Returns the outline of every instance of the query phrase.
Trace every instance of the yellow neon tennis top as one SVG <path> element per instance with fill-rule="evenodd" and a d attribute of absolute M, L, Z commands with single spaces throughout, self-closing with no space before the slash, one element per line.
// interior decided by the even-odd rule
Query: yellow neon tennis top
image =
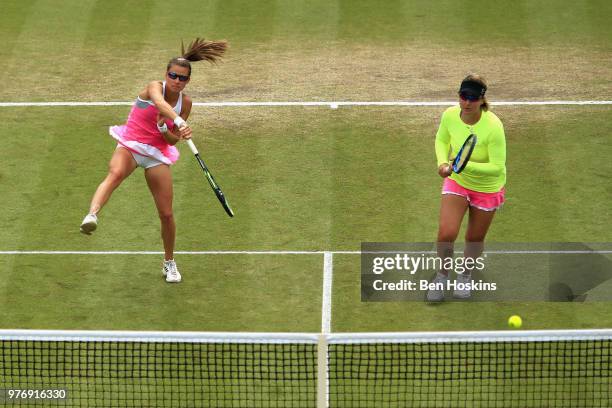
<path fill-rule="evenodd" d="M 477 141 L 470 159 L 464 170 L 460 174 L 452 173 L 449 177 L 465 188 L 480 192 L 499 192 L 506 182 L 506 145 L 503 125 L 498 117 L 490 111 L 483 111 L 480 119 L 475 125 L 468 125 L 462 121 L 460 114 L 461 110 L 459 106 L 449 107 L 443 114 L 438 131 L 436 135 L 435 148 L 438 166 L 444 163 L 451 163 L 466 139 L 473 132 L 477 137 Z"/>

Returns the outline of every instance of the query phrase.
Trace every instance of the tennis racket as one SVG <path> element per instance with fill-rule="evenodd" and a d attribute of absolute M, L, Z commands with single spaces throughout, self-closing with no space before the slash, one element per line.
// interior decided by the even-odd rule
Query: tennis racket
<path fill-rule="evenodd" d="M 470 134 L 460 149 L 457 155 L 454 159 L 452 163 L 452 168 L 453 172 L 458 173 L 462 172 L 466 166 L 471 156 L 477 141 L 477 138 L 475 134 Z"/>
<path fill-rule="evenodd" d="M 204 173 L 207 180 L 224 209 L 229 216 L 233 218 L 234 213 L 226 199 L 219 185 L 217 184 L 209 170 L 201 158 L 197 149 L 195 145 L 191 139 L 187 139 L 187 143 L 197 160 Z"/>

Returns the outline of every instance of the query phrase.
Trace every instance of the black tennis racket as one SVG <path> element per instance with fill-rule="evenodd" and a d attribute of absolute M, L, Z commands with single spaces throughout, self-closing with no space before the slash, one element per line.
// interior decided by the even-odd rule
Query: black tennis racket
<path fill-rule="evenodd" d="M 226 212 L 230 217 L 234 217 L 234 213 L 229 204 L 219 185 L 217 184 L 209 170 L 201 158 L 197 149 L 191 139 L 187 139 L 187 143 L 195 156 L 200 166 L 204 172 L 205 176 L 218 199 Z"/>
<path fill-rule="evenodd" d="M 457 155 L 454 159 L 452 163 L 452 168 L 453 172 L 458 173 L 462 172 L 466 166 L 471 156 L 477 141 L 477 138 L 475 134 L 470 134 L 460 149 Z"/>

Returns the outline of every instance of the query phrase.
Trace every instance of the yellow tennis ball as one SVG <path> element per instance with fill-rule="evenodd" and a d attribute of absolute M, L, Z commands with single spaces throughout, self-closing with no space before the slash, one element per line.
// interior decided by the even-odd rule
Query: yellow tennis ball
<path fill-rule="evenodd" d="M 508 325 L 510 328 L 514 328 L 516 329 L 521 327 L 522 325 L 522 321 L 521 317 L 517 315 L 512 315 L 508 320 Z"/>

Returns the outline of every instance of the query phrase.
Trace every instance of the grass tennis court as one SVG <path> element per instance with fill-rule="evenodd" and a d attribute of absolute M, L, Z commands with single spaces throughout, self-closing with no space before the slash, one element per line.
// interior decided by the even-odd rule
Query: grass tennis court
<path fill-rule="evenodd" d="M 264 108 L 215 108 L 210 112 L 196 106 L 197 126 L 204 128 L 196 138 L 239 214 L 235 219 L 227 219 L 186 150 L 174 169 L 176 218 L 178 226 L 177 249 L 184 251 L 222 250 L 267 251 L 358 250 L 361 241 L 432 241 L 437 227 L 439 182 L 431 170 L 430 137 L 435 131 L 436 109 L 374 108 L 273 108 L 278 121 L 265 120 L 272 112 Z M 157 255 L 124 256 L 94 255 L 2 255 L 5 273 L 17 272 L 5 289 L 7 302 L 4 321 L 34 327 L 95 328 L 106 309 L 105 328 L 237 330 L 306 331 L 319 327 L 322 277 L 322 255 L 177 256 L 191 284 L 172 289 L 161 285 Z M 104 129 L 128 107 L 4 108 L 0 113 L 10 135 L 19 132 L 22 136 L 3 150 L 3 195 L 6 199 L 2 216 L 4 250 L 159 251 L 161 247 L 154 205 L 138 171 L 120 187 L 101 216 L 101 232 L 87 238 L 73 232 L 94 188 L 105 173 L 106 163 L 114 146 Z M 607 241 L 612 238 L 605 222 L 609 190 L 604 182 L 612 147 L 600 130 L 607 126 L 609 107 L 540 108 L 498 107 L 509 128 L 509 170 L 511 183 L 507 207 L 500 211 L 489 238 L 496 242 Z M 441 309 L 422 306 L 431 319 L 393 318 L 407 313 L 407 304 L 361 304 L 359 298 L 359 256 L 341 254 L 334 259 L 333 326 L 337 331 L 463 329 L 467 323 L 448 309 L 481 308 L 478 304 L 444 305 Z M 511 305 L 482 313 L 481 318 L 469 321 L 470 328 L 495 329 L 504 327 L 506 314 L 520 309 L 529 328 L 603 327 L 608 320 L 606 303 L 582 304 Z M 249 314 L 218 313 L 214 319 L 167 321 L 147 311 L 165 304 L 187 313 L 211 313 L 206 304 L 220 304 L 240 294 L 247 295 Z M 47 296 L 75 302 L 74 317 L 65 308 L 51 320 L 45 313 L 31 313 L 27 322 L 17 318 L 26 310 L 54 310 L 38 302 L 43 288 Z M 286 303 L 311 313 L 299 328 L 282 321 Z M 582 163 L 579 174 L 558 164 L 572 160 Z M 131 312 L 126 315 L 100 305 L 123 305 Z M 277 301 L 281 312 L 273 322 L 269 311 Z M 197 304 L 198 311 L 180 301 L 186 297 Z M 215 117 L 215 124 L 205 124 L 206 115 Z M 77 131 L 67 132 L 67 119 Z M 231 121 L 233 130 L 219 125 Z M 87 285 L 98 293 L 92 297 Z M 17 114 L 22 124 L 13 123 Z M 602 197 L 585 201 L 581 197 Z M 147 302 L 133 302 L 144 296 Z M 394 322 L 383 322 L 386 315 Z"/>
<path fill-rule="evenodd" d="M 231 49 L 224 62 L 216 66 L 194 65 L 193 78 L 186 91 L 197 102 L 258 101 L 454 101 L 458 82 L 469 72 L 478 71 L 490 81 L 489 101 L 608 101 L 612 99 L 611 30 L 608 22 L 612 7 L 607 1 L 514 2 L 499 6 L 485 2 L 365 1 L 185 1 L 176 6 L 160 1 L 7 1 L 0 16 L 0 59 L 5 78 L 0 94 L 0 102 L 130 102 L 147 82 L 161 78 L 167 61 L 178 53 L 180 42 L 198 36 L 229 41 Z M 218 204 L 186 146 L 180 146 L 182 157 L 173 168 L 177 251 L 358 251 L 362 242 L 432 242 L 436 237 L 441 183 L 435 171 L 434 138 L 443 106 L 313 107 L 194 107 L 190 120 L 196 144 L 232 204 L 237 217 L 229 219 Z M 1 253 L 0 258 L 0 329 L 47 329 L 269 332 L 320 332 L 324 254 L 177 254 L 184 282 L 175 286 L 166 285 L 160 273 L 162 254 L 15 254 Z M 0 106 L 0 137 L 0 251 L 162 251 L 156 210 L 140 168 L 117 190 L 101 214 L 99 230 L 89 238 L 77 232 L 94 190 L 104 176 L 115 145 L 106 128 L 124 122 L 130 106 Z M 487 239 L 492 242 L 612 242 L 609 176 L 612 172 L 611 104 L 600 105 L 492 106 L 505 125 L 508 159 L 507 203 L 496 217 Z M 508 315 L 521 314 L 526 329 L 611 328 L 610 302 L 560 303 L 533 302 L 420 304 L 360 302 L 359 255 L 333 254 L 331 332 L 486 330 L 505 329 Z"/>

